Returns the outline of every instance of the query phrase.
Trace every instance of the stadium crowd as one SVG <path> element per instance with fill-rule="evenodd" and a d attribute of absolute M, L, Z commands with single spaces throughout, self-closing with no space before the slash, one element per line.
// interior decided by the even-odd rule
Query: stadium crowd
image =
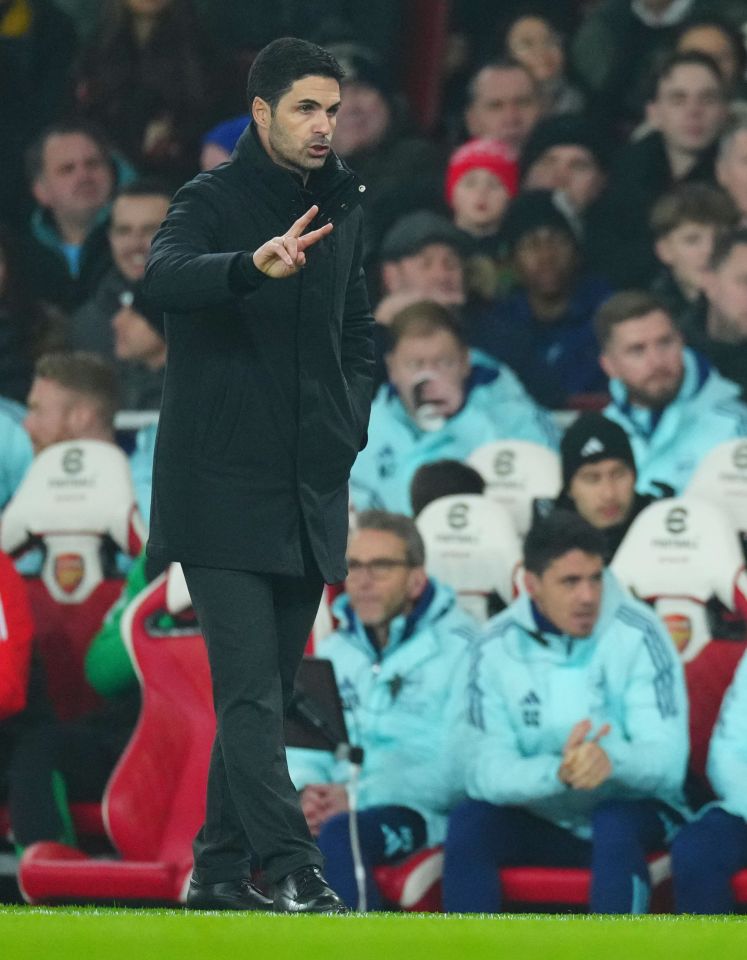
<path fill-rule="evenodd" d="M 124 612 L 156 576 L 133 533 L 116 548 L 91 518 L 103 552 L 102 577 L 120 582 L 121 596 L 88 627 L 80 681 L 99 695 L 95 705 L 69 710 L 55 698 L 30 581 L 56 582 L 66 603 L 87 574 L 74 546 L 54 554 L 45 534 L 80 533 L 81 517 L 37 520 L 26 487 L 48 468 L 50 450 L 70 452 L 84 440 L 124 449 L 135 521 L 147 527 L 158 408 L 168 359 L 163 315 L 147 298 L 143 282 L 151 243 L 179 186 L 229 159 L 240 139 L 254 136 L 241 90 L 248 63 L 267 40 L 299 35 L 330 49 L 346 71 L 332 148 L 364 184 L 365 262 L 376 352 L 376 387 L 366 444 L 352 468 L 348 577 L 314 640 L 314 652 L 333 663 L 350 740 L 364 747 L 355 844 L 350 831 L 349 765 L 327 751 L 288 747 L 289 766 L 332 885 L 352 908 L 359 902 L 358 844 L 369 909 L 386 909 L 373 869 L 443 843 L 443 906 L 446 911 L 495 912 L 503 906 L 499 868 L 524 864 L 591 868 L 590 910 L 608 913 L 646 912 L 651 892 L 647 856 L 671 850 L 675 910 L 714 914 L 737 910 L 730 877 L 747 866 L 747 656 L 739 664 L 711 740 L 705 778 L 688 761 L 694 710 L 671 623 L 625 589 L 610 567 L 631 526 L 658 501 L 685 496 L 707 454 L 747 433 L 747 0 L 512 0 L 452 3 L 439 64 L 439 114 L 429 130 L 420 129 L 403 90 L 418 65 L 409 58 L 407 2 L 293 2 L 274 5 L 224 0 L 0 0 L 0 547 L 0 655 L 0 799 L 8 849 L 20 853 L 41 840 L 77 844 L 71 804 L 99 801 L 138 720 L 142 692 L 120 629 Z M 429 517 L 438 500 L 491 502 L 491 475 L 479 466 L 479 450 L 501 444 L 537 447 L 557 460 L 558 482 L 531 500 L 529 521 L 512 529 L 521 562 L 512 591 L 491 595 L 477 612 L 463 600 L 469 589 L 430 568 Z M 747 623 L 715 601 L 709 603 L 709 635 L 747 644 Z M 6 548 L 6 531 L 22 507 L 28 536 Z"/>

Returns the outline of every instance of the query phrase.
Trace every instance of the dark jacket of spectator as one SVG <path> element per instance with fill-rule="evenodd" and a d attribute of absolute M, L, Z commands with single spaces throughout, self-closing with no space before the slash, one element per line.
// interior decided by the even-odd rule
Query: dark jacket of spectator
<path fill-rule="evenodd" d="M 721 374 L 741 387 L 743 398 L 747 396 L 747 339 L 737 342 L 729 342 L 717 340 L 710 336 L 707 330 L 707 299 L 702 295 L 696 302 L 692 304 L 677 317 L 678 324 L 687 344 L 700 353 L 706 356 Z"/>

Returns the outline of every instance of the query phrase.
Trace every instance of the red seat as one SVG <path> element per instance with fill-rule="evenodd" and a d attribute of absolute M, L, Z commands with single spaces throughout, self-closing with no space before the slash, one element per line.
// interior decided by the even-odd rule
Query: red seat
<path fill-rule="evenodd" d="M 29 846 L 20 863 L 19 883 L 26 899 L 33 902 L 96 900 L 181 901 L 192 866 L 191 842 L 203 819 L 206 778 L 214 731 L 214 719 L 209 669 L 202 637 L 192 629 L 160 635 L 150 629 L 151 616 L 166 607 L 166 575 L 162 575 L 135 599 L 122 617 L 122 632 L 130 648 L 142 687 L 142 711 L 136 730 L 110 780 L 103 801 L 104 823 L 119 859 L 94 859 L 60 844 L 41 843 Z"/>

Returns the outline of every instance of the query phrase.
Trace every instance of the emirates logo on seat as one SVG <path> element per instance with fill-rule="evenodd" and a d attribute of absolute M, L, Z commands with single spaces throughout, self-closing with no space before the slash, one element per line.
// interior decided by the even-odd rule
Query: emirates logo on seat
<path fill-rule="evenodd" d="M 60 588 L 67 594 L 73 594 L 84 578 L 85 572 L 85 565 L 83 557 L 76 553 L 66 553 L 55 556 L 54 567 L 55 580 Z"/>

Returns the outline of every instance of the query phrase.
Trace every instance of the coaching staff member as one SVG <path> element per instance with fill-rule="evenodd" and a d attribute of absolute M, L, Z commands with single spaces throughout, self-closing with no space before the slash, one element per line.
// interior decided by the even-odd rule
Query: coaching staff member
<path fill-rule="evenodd" d="M 340 102 L 341 67 L 325 50 L 304 41 L 284 37 L 260 51 L 247 77 L 252 119 L 229 162 L 190 181 L 177 194 L 153 244 L 144 290 L 165 312 L 168 359 L 155 459 L 149 556 L 160 561 L 180 561 L 208 649 L 218 724 L 209 773 L 206 818 L 194 844 L 195 867 L 187 901 L 191 907 L 333 912 L 345 909 L 321 874 L 322 858 L 310 835 L 287 770 L 282 716 L 324 584 L 345 579 L 349 469 L 365 441 L 372 385 L 372 324 L 361 265 L 361 184 L 329 148 Z M 248 881 L 251 867 L 261 867 L 273 900 L 266 898 Z"/>

